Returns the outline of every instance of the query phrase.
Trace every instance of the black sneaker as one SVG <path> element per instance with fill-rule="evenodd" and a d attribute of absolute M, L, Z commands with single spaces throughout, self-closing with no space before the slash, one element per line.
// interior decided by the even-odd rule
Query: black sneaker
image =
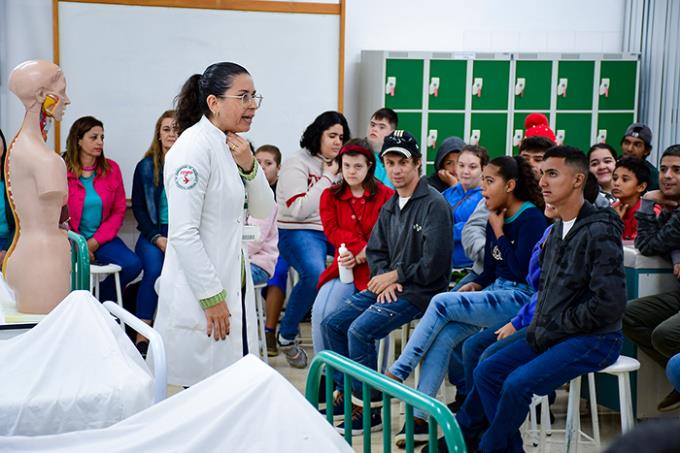
<path fill-rule="evenodd" d="M 353 406 L 351 422 L 351 430 L 352 436 L 358 436 L 363 434 L 363 408 L 355 406 Z M 374 432 L 382 430 L 382 422 L 380 410 L 376 409 L 371 410 L 370 425 L 370 431 Z M 344 435 L 346 421 L 344 421 L 335 427 L 339 433 Z"/>
<path fill-rule="evenodd" d="M 383 404 L 383 397 L 381 392 L 371 389 L 370 400 L 370 408 L 381 408 Z M 352 404 L 359 407 L 363 407 L 363 398 L 361 394 L 355 394 L 353 391 L 351 398 Z"/>
<path fill-rule="evenodd" d="M 466 398 L 466 394 L 461 394 L 457 392 L 455 400 L 447 405 L 448 409 L 454 414 L 456 414 L 460 409 L 464 402 Z"/>
<path fill-rule="evenodd" d="M 149 341 L 143 340 L 137 343 L 136 342 L 136 347 L 142 357 L 142 358 L 146 360 L 149 345 Z"/>
<path fill-rule="evenodd" d="M 425 420 L 421 420 L 419 424 L 417 421 L 421 419 L 414 419 L 414 429 L 413 433 L 414 445 L 422 444 L 423 443 L 427 443 L 429 439 L 429 425 Z M 406 445 L 406 429 L 405 424 L 400 431 L 396 434 L 395 439 L 395 443 L 397 447 L 403 449 Z"/>
<path fill-rule="evenodd" d="M 448 448 L 446 444 L 445 439 L 446 438 L 442 437 L 438 439 L 437 444 L 437 452 L 440 453 L 448 453 Z M 426 444 L 420 451 L 420 453 L 429 453 L 429 444 Z"/>
<path fill-rule="evenodd" d="M 337 422 L 343 420 L 344 416 L 344 393 L 336 391 L 334 394 L 333 409 L 332 407 L 333 413 L 333 421 Z M 325 418 L 327 409 L 326 409 L 321 409 L 320 412 Z"/>
<path fill-rule="evenodd" d="M 680 407 L 680 393 L 674 389 L 658 404 L 657 409 L 660 412 L 669 412 L 674 410 Z"/>

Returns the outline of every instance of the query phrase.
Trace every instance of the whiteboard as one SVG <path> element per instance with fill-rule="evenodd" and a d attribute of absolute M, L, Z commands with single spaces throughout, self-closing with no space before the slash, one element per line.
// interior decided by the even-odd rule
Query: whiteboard
<path fill-rule="evenodd" d="M 105 136 L 104 153 L 121 165 L 127 197 L 131 196 L 132 179 L 135 166 L 151 143 L 155 122 L 163 111 L 170 108 L 183 83 L 191 74 L 202 73 L 209 64 L 221 61 L 231 61 L 243 65 L 252 75 L 258 92 L 264 96 L 262 107 L 258 110 L 250 132 L 243 135 L 257 146 L 267 143 L 277 145 L 285 156 L 299 150 L 299 139 L 304 129 L 321 111 L 338 109 L 339 15 L 274 13 L 114 5 L 61 2 L 59 8 L 60 65 L 67 79 L 67 93 L 72 100 L 62 121 L 60 149 L 64 150 L 69 128 L 80 116 L 92 115 L 104 122 Z"/>

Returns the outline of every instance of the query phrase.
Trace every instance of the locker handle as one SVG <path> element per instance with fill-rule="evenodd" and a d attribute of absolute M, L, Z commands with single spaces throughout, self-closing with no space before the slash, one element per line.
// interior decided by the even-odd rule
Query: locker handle
<path fill-rule="evenodd" d="M 437 137 L 438 135 L 438 130 L 436 129 L 429 130 L 427 141 L 428 139 L 428 147 L 431 148 L 436 148 Z"/>
<path fill-rule="evenodd" d="M 396 76 L 389 76 L 386 83 L 385 90 L 385 94 L 386 94 L 390 96 L 394 96 L 396 88 L 397 80 Z"/>

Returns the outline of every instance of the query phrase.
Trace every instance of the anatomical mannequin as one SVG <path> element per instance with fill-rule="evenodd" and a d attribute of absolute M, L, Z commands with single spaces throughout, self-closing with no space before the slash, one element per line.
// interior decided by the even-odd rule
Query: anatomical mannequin
<path fill-rule="evenodd" d="M 17 310 L 24 313 L 46 314 L 68 295 L 70 288 L 70 248 L 66 231 L 59 228 L 60 216 L 68 195 L 66 166 L 62 158 L 47 146 L 45 125 L 52 120 L 61 120 L 65 107 L 71 102 L 66 95 L 66 83 L 61 68 L 48 61 L 39 60 L 23 62 L 10 73 L 8 87 L 19 98 L 26 108 L 26 114 L 20 130 L 10 143 L 4 169 L 9 197 L 16 223 L 16 232 L 3 264 L 3 272 L 8 284 L 15 291 Z"/>

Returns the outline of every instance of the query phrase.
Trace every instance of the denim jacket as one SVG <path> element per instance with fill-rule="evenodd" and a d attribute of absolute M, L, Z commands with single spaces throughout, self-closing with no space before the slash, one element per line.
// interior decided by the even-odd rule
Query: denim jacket
<path fill-rule="evenodd" d="M 146 157 L 137 164 L 134 174 L 132 192 L 132 207 L 133 213 L 138 223 L 137 228 L 141 233 L 149 242 L 153 242 L 157 237 L 161 235 L 159 218 L 160 198 L 164 187 L 163 180 L 163 168 L 160 169 L 158 186 L 154 186 L 153 176 L 154 166 L 152 157 Z"/>

